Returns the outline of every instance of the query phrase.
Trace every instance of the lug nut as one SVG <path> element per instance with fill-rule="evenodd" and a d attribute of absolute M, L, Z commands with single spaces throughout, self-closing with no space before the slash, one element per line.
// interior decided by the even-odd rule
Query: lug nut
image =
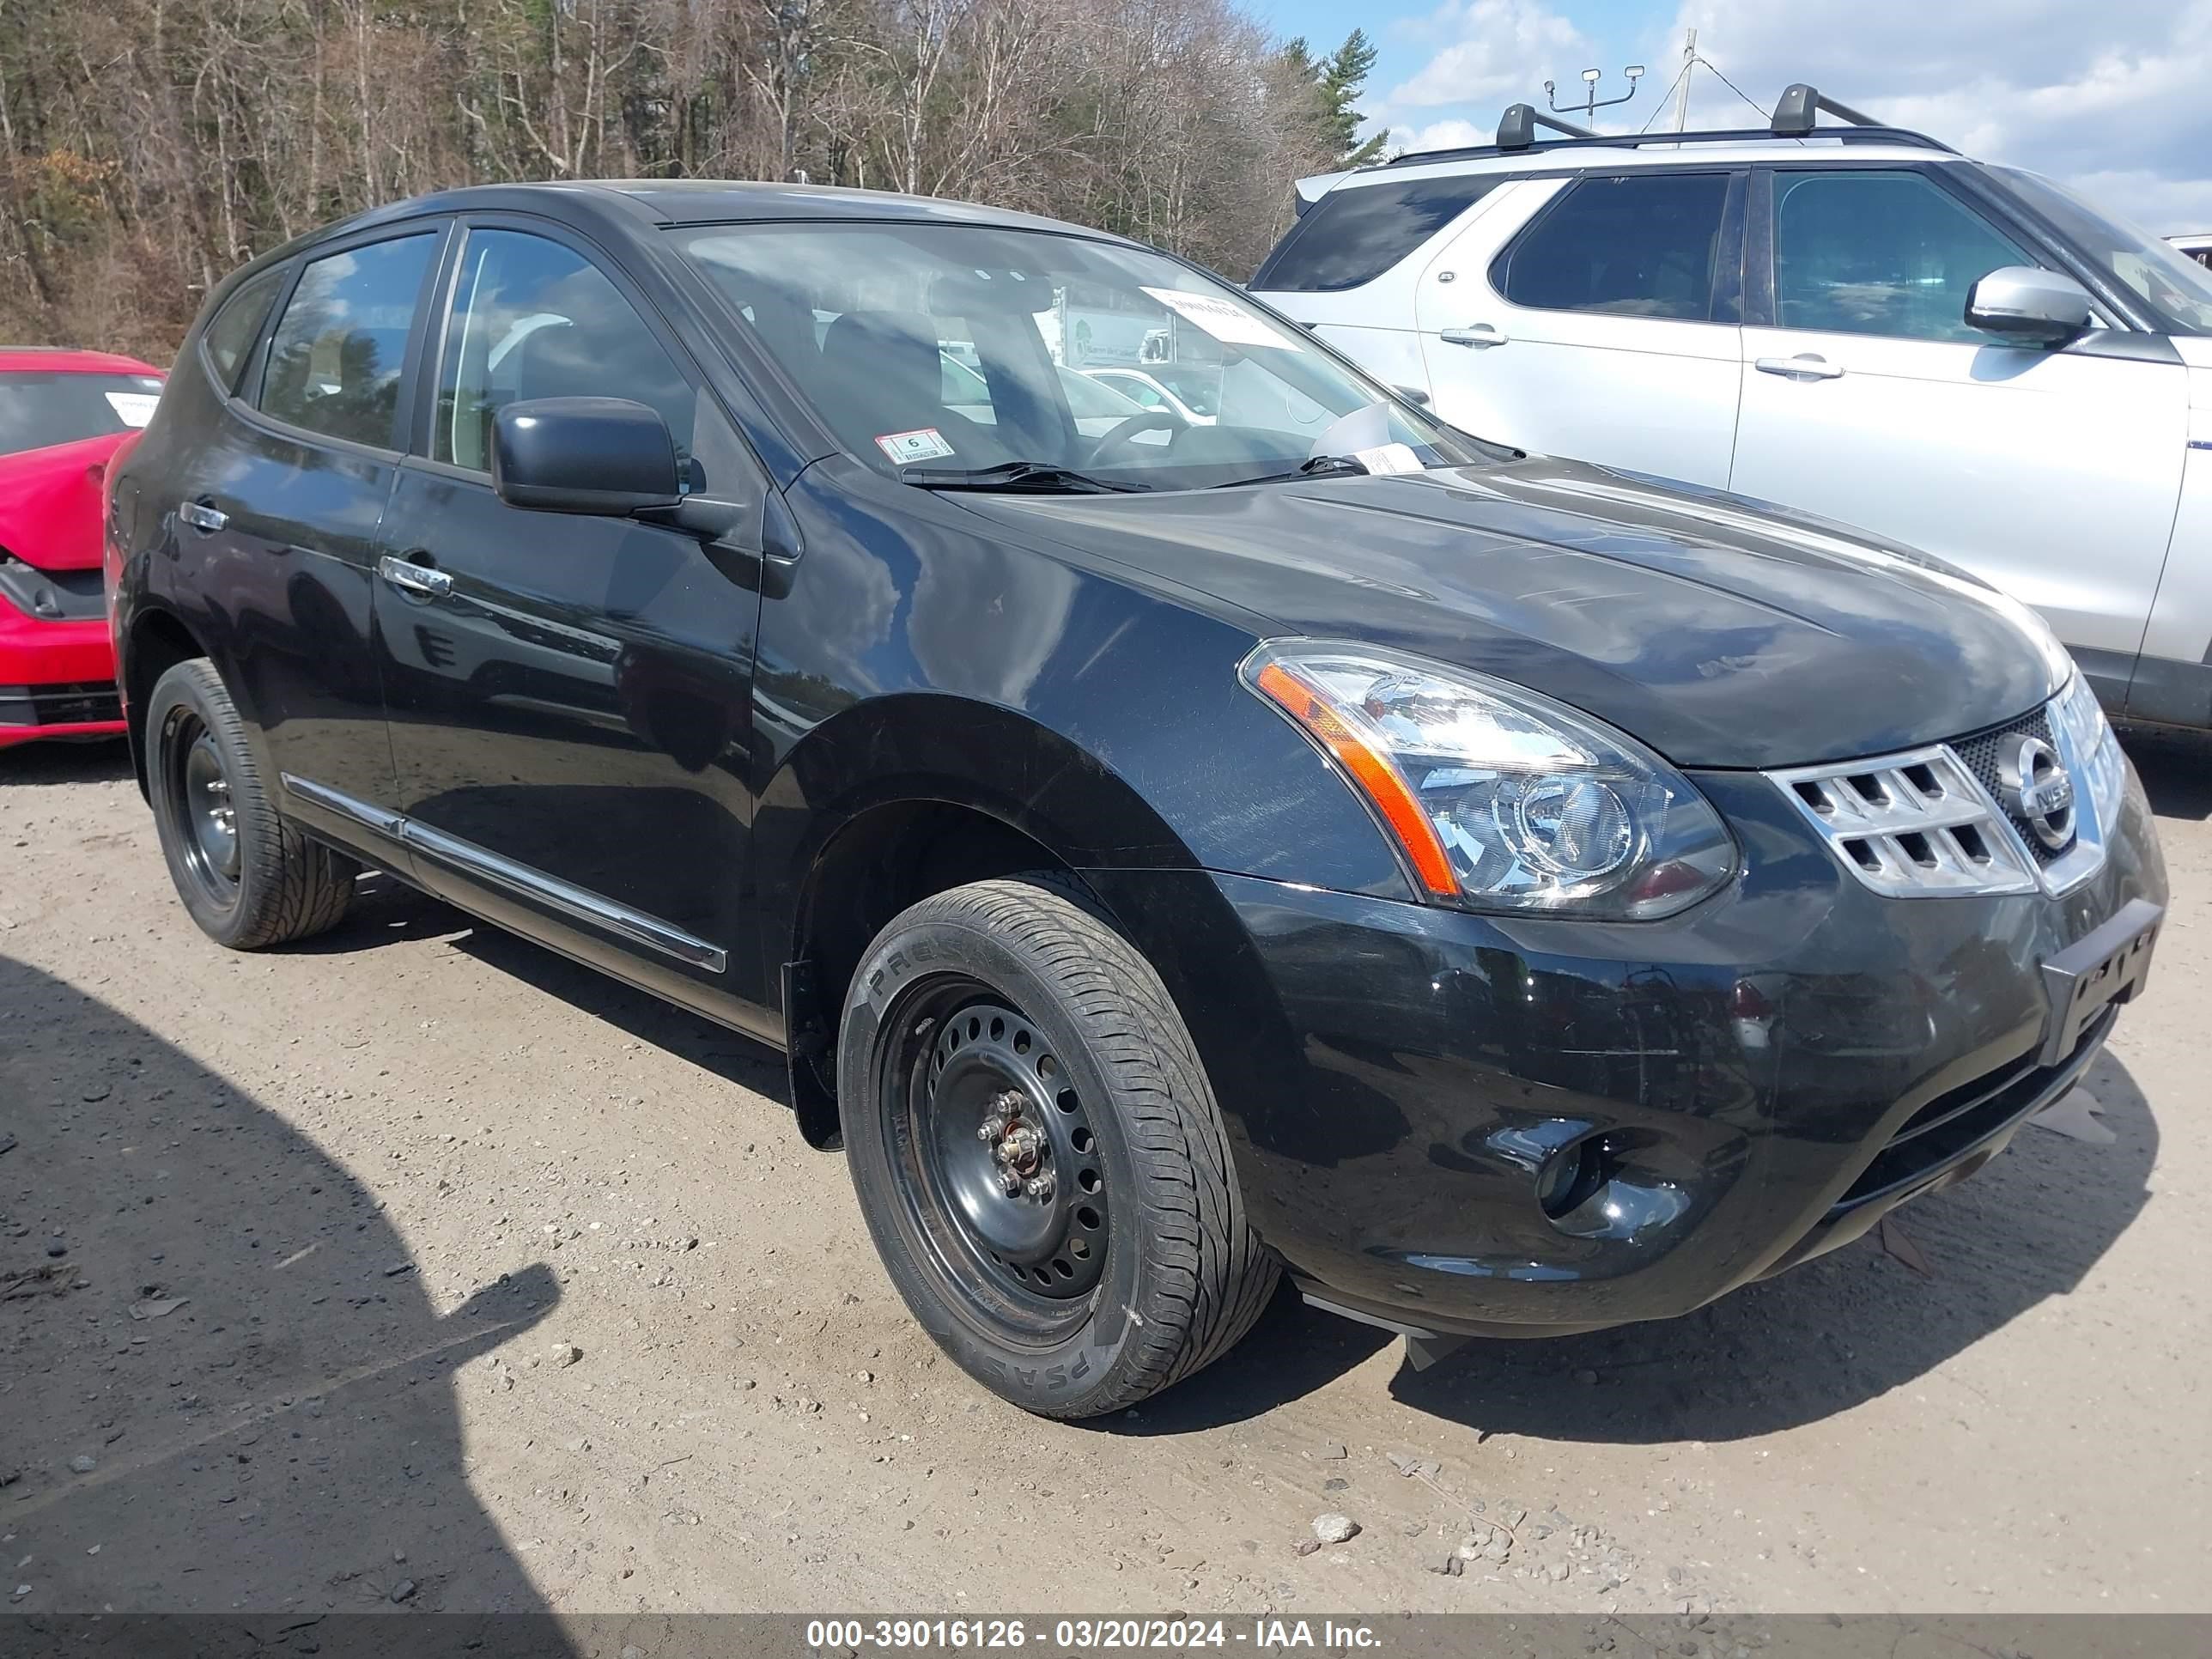
<path fill-rule="evenodd" d="M 1005 1119 L 996 1115 L 986 1117 L 977 1131 L 979 1139 L 988 1144 L 1000 1140 L 1006 1132 L 1007 1127 Z"/>
<path fill-rule="evenodd" d="M 1048 1171 L 1030 1177 L 1024 1184 L 1024 1190 L 1029 1198 L 1041 1201 L 1049 1200 L 1053 1194 L 1054 1188 L 1054 1178 Z"/>
<path fill-rule="evenodd" d="M 1024 1188 L 1024 1182 L 1021 1176 L 1011 1170 L 1006 1170 L 1001 1172 L 1000 1179 L 1003 1192 L 1009 1197 L 1020 1196 Z"/>

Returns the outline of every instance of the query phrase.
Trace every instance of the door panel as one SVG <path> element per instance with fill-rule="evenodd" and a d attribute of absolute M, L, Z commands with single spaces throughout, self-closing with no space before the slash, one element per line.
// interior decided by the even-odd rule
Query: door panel
<path fill-rule="evenodd" d="M 2188 382 L 2180 365 L 2006 344 L 1964 324 L 1965 299 L 1974 281 L 2002 264 L 2037 264 L 2033 253 L 1918 173 L 1869 171 L 1775 175 L 1773 316 L 1790 326 L 1746 327 L 1741 404 L 1731 488 L 1863 526 L 1970 568 L 2042 611 L 2068 646 L 2131 659 L 2139 648 L 2175 514 L 2185 449 Z"/>
<path fill-rule="evenodd" d="M 1726 483 L 1739 396 L 1740 349 L 1727 274 L 1739 238 L 1728 210 L 1729 173 L 1667 172 L 1569 181 L 1528 181 L 1454 238 L 1428 266 L 1417 289 L 1416 311 L 1435 408 L 1446 421 L 1498 442 L 1717 487 Z M 1523 226 L 1494 262 L 1501 214 L 1517 214 Z"/>
<path fill-rule="evenodd" d="M 274 769 L 371 806 L 389 808 L 396 790 L 373 643 L 373 571 L 380 524 L 398 474 L 396 445 L 414 324 L 435 261 L 442 226 L 320 255 L 306 264 L 275 322 L 263 376 L 246 393 L 265 418 L 255 419 L 232 408 L 213 423 L 210 446 L 180 468 L 180 556 L 199 561 L 190 585 L 228 618 L 240 699 L 256 721 Z M 388 862 L 392 850 L 363 842 L 357 822 L 327 817 L 310 805 L 301 815 Z"/>
<path fill-rule="evenodd" d="M 764 1001 L 740 908 L 750 827 L 750 683 L 759 614 L 757 529 L 766 489 L 714 404 L 690 383 L 632 301 L 579 248 L 521 231 L 476 226 L 461 248 L 433 408 L 433 459 L 404 465 L 384 528 L 374 601 L 401 805 L 422 878 L 468 906 L 690 1004 L 746 1024 L 743 1008 Z M 507 401 L 592 392 L 631 396 L 662 411 L 699 493 L 750 505 L 749 527 L 710 547 L 695 535 L 630 520 L 518 509 L 501 501 L 480 471 L 493 415 Z"/>

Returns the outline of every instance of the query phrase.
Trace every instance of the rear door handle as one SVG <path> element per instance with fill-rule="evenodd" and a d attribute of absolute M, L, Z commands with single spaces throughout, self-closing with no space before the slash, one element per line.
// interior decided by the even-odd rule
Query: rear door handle
<path fill-rule="evenodd" d="M 451 592 L 452 578 L 447 573 L 386 555 L 378 561 L 378 573 L 387 583 L 404 592 L 427 598 L 441 598 Z"/>
<path fill-rule="evenodd" d="M 1790 357 L 1761 357 L 1755 360 L 1754 366 L 1760 372 L 1796 379 L 1810 380 L 1831 380 L 1843 376 L 1845 371 L 1843 366 L 1831 363 L 1817 354 L 1802 354 Z"/>
<path fill-rule="evenodd" d="M 1508 337 L 1490 324 L 1481 323 L 1462 328 L 1449 328 L 1441 331 L 1439 338 L 1445 343 L 1470 348 L 1486 348 L 1507 343 Z"/>
<path fill-rule="evenodd" d="M 228 523 L 228 515 L 204 501 L 187 501 L 180 504 L 177 510 L 179 519 L 186 525 L 204 532 L 215 532 L 224 529 Z"/>

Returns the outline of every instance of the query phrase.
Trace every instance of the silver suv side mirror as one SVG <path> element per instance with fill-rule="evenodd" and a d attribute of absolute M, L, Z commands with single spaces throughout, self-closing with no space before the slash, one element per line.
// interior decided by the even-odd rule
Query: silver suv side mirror
<path fill-rule="evenodd" d="M 1967 299 L 1964 319 L 1972 326 L 2029 342 L 2055 343 L 2070 338 L 2089 326 L 2092 316 L 2092 298 L 2077 281 L 2065 274 L 2029 266 L 2009 266 L 1990 271 L 1973 284 Z"/>

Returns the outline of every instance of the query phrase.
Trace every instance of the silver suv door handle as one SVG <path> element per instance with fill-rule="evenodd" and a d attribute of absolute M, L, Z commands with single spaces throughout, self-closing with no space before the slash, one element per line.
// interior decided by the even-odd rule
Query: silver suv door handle
<path fill-rule="evenodd" d="M 386 555 L 378 561 L 378 574 L 388 583 L 402 591 L 428 598 L 442 597 L 451 592 L 452 579 L 449 574 Z"/>
<path fill-rule="evenodd" d="M 1483 323 L 1463 328 L 1449 328 L 1441 331 L 1439 338 L 1445 343 L 1470 348 L 1486 348 L 1507 343 L 1508 337 L 1490 324 Z"/>
<path fill-rule="evenodd" d="M 204 501 L 188 501 L 179 504 L 177 512 L 179 519 L 185 524 L 201 531 L 209 532 L 218 532 L 226 527 L 228 521 L 227 514 Z"/>
<path fill-rule="evenodd" d="M 1843 376 L 1845 371 L 1843 366 L 1831 363 L 1819 355 L 1808 353 L 1789 357 L 1762 357 L 1755 360 L 1754 366 L 1760 372 L 1796 379 L 1813 380 L 1831 380 Z"/>

